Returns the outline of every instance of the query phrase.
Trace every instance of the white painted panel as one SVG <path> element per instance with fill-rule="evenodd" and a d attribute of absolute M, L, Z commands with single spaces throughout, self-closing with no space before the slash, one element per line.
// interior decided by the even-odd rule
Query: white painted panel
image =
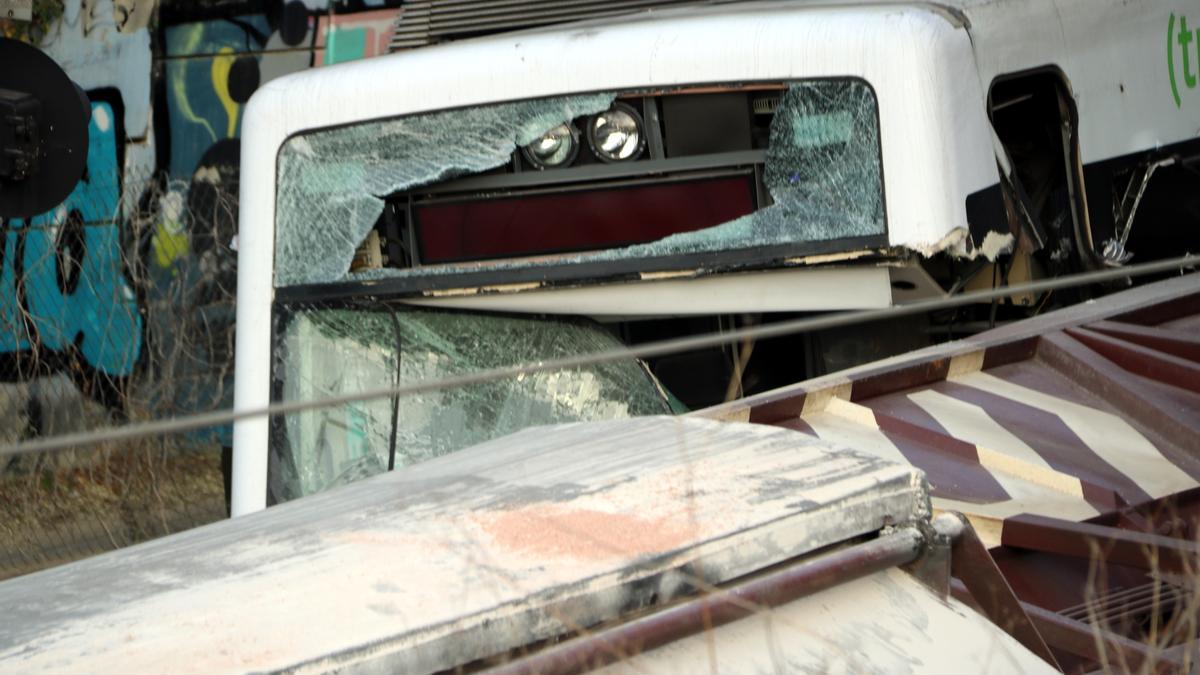
<path fill-rule="evenodd" d="M 633 673 L 832 673 L 932 673 L 961 674 L 1055 673 L 1054 669 L 978 613 L 952 598 L 941 600 L 911 576 L 898 570 L 887 570 L 783 605 L 635 656 L 595 672 L 610 675 Z"/>
<path fill-rule="evenodd" d="M 1195 138 L 1200 134 L 1200 87 L 1188 89 L 1184 80 L 1181 47 L 1177 42 L 1181 16 L 1187 20 L 1189 31 L 1200 26 L 1200 4 L 1186 0 L 1162 0 L 1142 2 L 1123 0 L 1008 0 L 1004 2 L 980 2 L 972 0 L 962 2 L 972 24 L 970 30 L 985 91 L 997 76 L 1047 66 L 1060 69 L 1068 80 L 1078 106 L 1081 156 L 1086 164 Z M 1180 98 L 1177 105 L 1171 86 L 1172 73 L 1168 66 L 1168 32 L 1171 16 L 1175 15 L 1173 51 L 1174 77 Z M 1191 58 L 1193 75 L 1199 66 L 1193 40 Z"/>
<path fill-rule="evenodd" d="M 843 268 L 812 268 L 706 277 L 697 279 L 650 281 L 519 292 L 474 294 L 406 301 L 410 304 L 450 308 L 521 312 L 592 315 L 653 316 L 754 312 L 805 311 L 884 308 L 891 304 L 890 272 L 884 267 L 847 267 Z"/>

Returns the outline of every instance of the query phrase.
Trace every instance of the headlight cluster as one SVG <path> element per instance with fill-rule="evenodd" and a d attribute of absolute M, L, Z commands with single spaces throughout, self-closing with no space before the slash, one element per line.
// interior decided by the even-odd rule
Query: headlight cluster
<path fill-rule="evenodd" d="M 533 142 L 523 147 L 522 151 L 527 160 L 538 169 L 553 168 L 570 165 L 578 154 L 579 133 L 573 124 L 567 123 L 555 127 Z"/>
<path fill-rule="evenodd" d="M 618 101 L 608 110 L 589 117 L 586 122 L 585 134 L 589 147 L 596 158 L 605 163 L 631 161 L 640 157 L 645 151 L 646 139 L 643 120 L 634 108 Z M 572 123 L 566 123 L 552 129 L 531 143 L 522 148 L 522 154 L 536 169 L 546 169 L 570 166 L 577 156 L 580 143 L 580 132 Z"/>

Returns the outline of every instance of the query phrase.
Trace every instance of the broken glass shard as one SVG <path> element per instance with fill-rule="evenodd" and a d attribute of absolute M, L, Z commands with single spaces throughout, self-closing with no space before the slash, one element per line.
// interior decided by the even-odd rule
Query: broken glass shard
<path fill-rule="evenodd" d="M 390 464 L 400 468 L 530 426 L 671 413 L 666 394 L 640 362 L 631 360 L 546 372 L 399 397 L 365 401 L 287 415 L 273 429 L 271 447 L 271 491 L 278 500 L 292 499 L 385 471 Z M 276 386 L 285 401 L 310 400 L 468 374 L 490 369 L 618 348 L 620 343 L 596 324 L 584 321 L 545 320 L 416 309 L 307 309 L 293 312 L 282 331 L 275 367 Z"/>
<path fill-rule="evenodd" d="M 280 152 L 277 215 L 276 284 L 280 286 L 332 282 L 353 278 L 420 276 L 463 271 L 467 264 L 453 263 L 402 268 L 387 267 L 349 274 L 354 252 L 381 215 L 386 196 L 415 187 L 495 169 L 509 163 L 514 150 L 560 125 L 609 107 L 615 95 L 601 94 L 509 103 L 418 115 L 310 133 L 290 140 Z M 712 226 L 674 234 L 645 243 L 565 255 L 488 260 L 490 268 L 558 266 L 590 261 L 625 260 L 781 246 L 885 234 L 877 104 L 871 86 L 860 80 L 794 81 L 783 90 L 771 121 L 761 183 L 769 197 L 752 212 Z M 649 222 L 641 230 L 656 231 Z"/>

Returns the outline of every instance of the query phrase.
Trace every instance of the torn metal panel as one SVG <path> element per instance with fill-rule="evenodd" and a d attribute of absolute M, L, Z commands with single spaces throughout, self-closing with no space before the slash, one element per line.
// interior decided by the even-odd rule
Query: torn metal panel
<path fill-rule="evenodd" d="M 693 419 L 653 417 L 527 430 L 345 488 L 0 584 L 0 601 L 7 619 L 0 628 L 0 660 L 13 670 L 84 669 L 96 672 L 163 670 L 192 671 L 373 668 L 407 673 L 441 670 L 599 622 L 805 554 L 897 524 L 928 518 L 928 495 L 919 472 L 787 430 Z M 861 598 L 879 611 L 906 611 L 906 602 L 881 594 Z"/>
<path fill-rule="evenodd" d="M 664 395 L 641 363 L 633 360 L 550 372 L 389 399 L 381 399 L 286 415 L 276 427 L 271 444 L 271 491 L 278 501 L 300 497 L 398 467 L 411 465 L 533 425 L 625 418 L 671 412 Z M 600 328 L 585 323 L 405 309 L 307 309 L 295 311 L 283 330 L 275 370 L 283 400 L 309 400 L 462 375 L 484 370 L 612 349 L 620 344 Z"/>

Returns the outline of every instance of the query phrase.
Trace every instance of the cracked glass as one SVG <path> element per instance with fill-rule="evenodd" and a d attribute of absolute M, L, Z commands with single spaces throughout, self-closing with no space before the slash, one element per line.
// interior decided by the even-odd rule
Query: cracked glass
<path fill-rule="evenodd" d="M 390 461 L 397 469 L 531 426 L 672 413 L 663 390 L 639 361 L 627 361 L 530 374 L 520 377 L 286 415 L 274 422 L 271 445 L 271 492 L 278 501 L 296 498 L 386 471 Z M 284 327 L 276 353 L 275 384 L 284 401 L 309 400 L 462 375 L 484 370 L 618 348 L 620 343 L 597 325 L 586 321 L 550 320 L 416 309 L 343 309 L 315 308 L 294 311 Z"/>
<path fill-rule="evenodd" d="M 297 136 L 286 142 L 279 153 L 276 228 L 276 286 L 335 282 L 346 278 L 355 252 L 383 211 L 386 195 L 405 189 L 488 170 L 507 164 L 518 147 L 530 143 L 549 130 L 576 117 L 606 110 L 615 97 L 610 93 L 500 104 L 409 116 L 392 120 L 371 122 Z"/>
<path fill-rule="evenodd" d="M 456 264 L 349 271 L 354 255 L 382 212 L 385 197 L 395 192 L 494 169 L 510 162 L 515 150 L 564 122 L 607 109 L 616 97 L 613 93 L 534 100 L 423 114 L 308 133 L 288 140 L 279 153 L 275 285 L 284 286 L 462 271 Z M 495 268 L 534 267 L 592 261 L 633 259 L 756 248 L 886 234 L 876 101 L 871 86 L 858 79 L 795 81 L 784 88 L 770 125 L 762 182 L 770 200 L 753 213 L 710 227 L 641 244 L 565 256 L 488 261 Z"/>
<path fill-rule="evenodd" d="M 883 234 L 885 229 L 876 107 L 873 91 L 862 81 L 847 80 L 793 83 L 785 90 L 771 124 L 763 178 L 773 203 L 735 220 L 698 231 L 676 235 L 654 242 L 598 255 L 607 258 L 648 257 L 747 248 Z"/>

